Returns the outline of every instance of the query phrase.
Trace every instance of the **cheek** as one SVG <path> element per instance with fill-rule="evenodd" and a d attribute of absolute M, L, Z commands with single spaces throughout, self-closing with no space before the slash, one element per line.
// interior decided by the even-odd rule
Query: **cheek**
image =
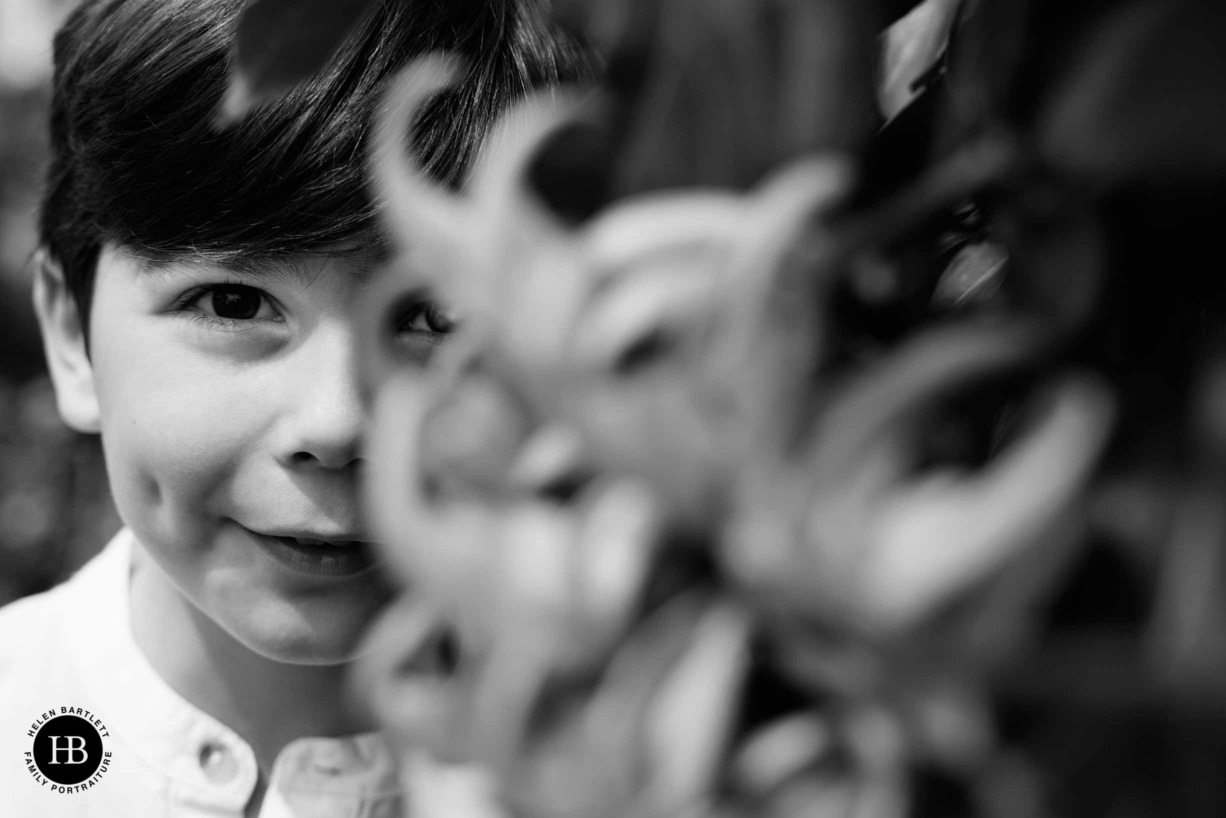
<path fill-rule="evenodd" d="M 223 372 L 166 343 L 128 343 L 122 342 L 100 350 L 95 365 L 99 403 L 102 416 L 102 437 L 116 501 L 129 524 L 138 524 L 134 517 L 157 513 L 163 524 L 186 514 L 206 511 L 211 497 L 224 487 L 259 449 L 261 430 L 259 390 L 247 383 L 241 373 Z"/>

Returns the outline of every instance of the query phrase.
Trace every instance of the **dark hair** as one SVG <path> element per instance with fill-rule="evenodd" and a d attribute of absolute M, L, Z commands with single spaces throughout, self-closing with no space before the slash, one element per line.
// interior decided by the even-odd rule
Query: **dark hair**
<path fill-rule="evenodd" d="M 52 155 L 40 223 L 41 243 L 60 264 L 84 322 L 88 321 L 97 257 L 104 243 L 113 242 L 153 261 L 193 256 L 219 261 L 305 252 L 370 232 L 375 218 L 365 179 L 365 145 L 371 117 L 384 79 L 414 56 L 440 49 L 466 56 L 470 69 L 462 84 L 428 108 L 416 127 L 415 142 L 421 163 L 439 180 L 455 185 L 479 147 L 488 124 L 511 99 L 534 87 L 579 79 L 587 70 L 580 49 L 549 26 L 540 0 L 379 0 L 326 69 L 306 84 L 252 112 L 236 125 L 221 131 L 213 125 L 227 82 L 240 0 L 84 0 L 57 33 L 51 126 Z"/>

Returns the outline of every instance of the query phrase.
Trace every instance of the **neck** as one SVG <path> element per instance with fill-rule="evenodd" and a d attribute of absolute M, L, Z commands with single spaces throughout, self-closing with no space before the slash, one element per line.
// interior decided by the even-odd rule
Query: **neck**
<path fill-rule="evenodd" d="M 348 735 L 372 728 L 346 706 L 345 665 L 323 666 L 286 664 L 253 652 L 195 608 L 173 585 L 167 576 L 140 548 L 134 549 L 130 601 L 134 640 L 157 673 L 186 700 L 237 732 L 251 745 L 265 780 L 277 755 L 286 744 L 298 738 Z"/>

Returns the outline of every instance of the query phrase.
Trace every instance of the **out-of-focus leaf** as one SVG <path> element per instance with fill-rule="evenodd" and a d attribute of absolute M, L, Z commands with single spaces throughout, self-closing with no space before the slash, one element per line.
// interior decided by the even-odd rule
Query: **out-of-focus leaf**
<path fill-rule="evenodd" d="M 290 88 L 309 78 L 327 65 L 349 34 L 377 0 L 249 0 L 240 16 L 237 29 L 235 70 L 221 112 L 221 122 L 232 122 L 241 117 L 252 104 Z"/>
<path fill-rule="evenodd" d="M 1153 704 L 1181 706 L 1222 677 L 1222 453 L 1209 430 L 1179 439 L 1204 450 L 1200 487 L 1170 535 L 1143 503 L 1107 529 L 1088 506 L 1101 473 L 1127 465 L 1146 481 L 1161 439 L 1140 455 L 1123 446 L 1146 425 L 1137 403 L 1150 400 L 1172 416 L 1192 377 L 1181 370 L 1205 344 L 1169 305 L 1193 304 L 1207 326 L 1226 303 L 1190 247 L 1209 249 L 1221 225 L 1182 190 L 1138 203 L 1081 183 L 1190 168 L 1214 170 L 1219 70 L 1194 42 L 1196 14 L 1224 16 L 1198 0 L 965 0 L 951 47 L 952 110 L 940 84 L 898 118 L 867 163 L 873 177 L 832 215 L 816 168 L 745 194 L 706 187 L 608 203 L 606 197 L 681 184 L 750 188 L 792 151 L 830 145 L 872 102 L 862 58 L 874 50 L 861 25 L 895 16 L 910 0 L 556 0 L 587 13 L 584 33 L 611 57 L 604 112 L 534 98 L 506 122 L 464 195 L 442 194 L 411 178 L 389 202 L 405 256 L 469 299 L 467 328 L 420 373 L 381 358 L 372 461 L 376 524 L 396 555 L 386 562 L 459 633 L 452 676 L 396 676 L 372 694 L 401 739 L 485 763 L 515 815 L 619 817 L 679 803 L 684 815 L 1024 816 L 1119 813 L 1061 803 L 1063 781 L 1121 804 L 1152 788 L 1130 756 L 1189 780 L 1204 802 L 1219 763 L 1181 763 L 1163 733 L 1135 729 Z M 575 225 L 533 206 L 534 153 L 575 126 L 597 123 L 599 151 L 572 145 L 571 164 L 602 185 Z M 855 293 L 860 256 L 895 262 L 912 243 L 935 257 L 915 267 L 916 317 L 893 307 L 907 298 L 860 299 L 880 322 L 850 339 L 840 288 Z M 1143 565 L 1164 567 L 1158 589 L 1117 584 L 1089 557 L 1130 537 Z M 377 173 L 403 183 L 403 127 L 392 127 Z M 410 659 L 431 634 L 399 621 L 400 654 Z M 1203 132 L 1169 142 L 1195 156 L 1158 156 L 1173 125 Z M 1213 64 L 1212 76 L 1183 78 L 1204 88 L 1167 90 L 1186 67 Z M 730 597 L 747 620 L 707 628 Z M 919 335 L 916 331 L 971 311 L 977 320 Z M 1102 599 L 1130 613 L 1121 621 L 1096 619 Z M 967 199 L 983 217 L 946 227 Z M 1157 43 L 1147 46 L 1135 26 L 1148 18 Z M 673 596 L 688 583 L 700 584 L 702 599 Z M 677 552 L 691 573 L 669 577 Z"/>
<path fill-rule="evenodd" d="M 594 688 L 588 691 L 578 708 L 563 708 L 550 724 L 541 724 L 514 758 L 511 773 L 504 782 L 506 798 L 516 815 L 559 816 L 585 815 L 599 818 L 658 812 L 635 812 L 630 805 L 650 796 L 644 790 L 658 774 L 643 758 L 650 743 L 649 726 L 656 713 L 659 697 L 677 671 L 686 665 L 692 641 L 708 614 L 707 601 L 701 594 L 685 593 L 673 598 L 638 623 L 609 657 L 608 665 Z"/>
<path fill-rule="evenodd" d="M 1205 700 L 1220 708 L 1226 700 L 1220 681 L 1226 673 L 1226 647 L 1221 636 L 1226 625 L 1226 517 L 1221 500 L 1223 484 L 1222 418 L 1226 403 L 1226 362 L 1217 360 L 1203 372 L 1190 414 L 1200 447 L 1198 468 L 1184 493 L 1163 550 L 1155 611 L 1146 636 L 1148 650 L 1165 681 L 1186 698 Z"/>
<path fill-rule="evenodd" d="M 937 62 L 943 52 L 960 0 L 926 0 L 892 25 L 882 36 L 882 70 L 877 93 L 879 104 L 885 117 L 892 118 L 910 103 L 917 92 L 913 84 Z"/>
<path fill-rule="evenodd" d="M 988 298 L 1000 288 L 1008 258 L 1006 251 L 998 244 L 991 241 L 966 245 L 955 255 L 937 283 L 933 298 L 938 305 L 954 307 Z"/>
<path fill-rule="evenodd" d="M 739 789 L 751 793 L 764 793 L 780 786 L 806 768 L 814 765 L 830 754 L 835 743 L 830 724 L 813 711 L 788 716 L 766 725 L 746 738 L 737 751 L 729 766 L 729 778 Z"/>
<path fill-rule="evenodd" d="M 1093 378 L 1072 375 L 1052 382 L 1050 395 L 1035 394 L 1031 402 L 1040 412 L 1024 433 L 976 470 L 954 470 L 947 465 L 916 469 L 920 448 L 932 428 L 926 420 L 953 394 L 1024 369 L 1038 361 L 1043 346 L 1033 327 L 995 325 L 931 333 L 914 339 L 884 363 L 865 369 L 863 381 L 843 386 L 839 398 L 823 411 L 803 460 L 802 479 L 768 477 L 745 485 L 747 499 L 736 530 L 727 538 L 725 556 L 730 570 L 752 587 L 761 583 L 811 609 L 816 617 L 857 622 L 865 629 L 886 635 L 912 626 L 1034 544 L 1053 520 L 1075 500 L 1096 463 L 1114 418 L 1110 394 Z M 804 545 L 798 545 L 787 525 L 802 518 Z"/>
<path fill-rule="evenodd" d="M 912 616 L 986 574 L 1009 555 L 1030 544 L 1050 525 L 1051 520 L 1073 501 L 1096 461 L 1112 422 L 1109 394 L 1098 384 L 1070 380 L 1062 384 L 1054 405 L 1038 430 L 1025 441 L 1008 449 L 984 473 L 962 483 L 943 475 L 919 482 L 884 507 L 877 528 L 878 550 L 867 574 L 873 578 L 866 596 L 876 596 L 887 616 Z"/>
<path fill-rule="evenodd" d="M 698 625 L 689 647 L 660 691 L 646 727 L 654 770 L 654 794 L 664 808 L 679 810 L 690 804 L 699 803 L 704 796 L 718 787 L 717 773 L 732 731 L 737 699 L 740 695 L 749 658 L 748 640 L 751 624 L 744 612 L 730 606 L 713 606 Z"/>
<path fill-rule="evenodd" d="M 1099 178 L 1200 179 L 1209 174 L 1220 176 L 1226 169 L 1226 39 L 1226 5 L 1216 0 L 1169 0 L 1165 2 L 1135 3 L 1120 13 L 1083 48 L 1083 58 L 1046 106 L 1046 114 L 1040 118 L 1038 135 L 1043 155 L 1053 164 L 1076 175 Z"/>

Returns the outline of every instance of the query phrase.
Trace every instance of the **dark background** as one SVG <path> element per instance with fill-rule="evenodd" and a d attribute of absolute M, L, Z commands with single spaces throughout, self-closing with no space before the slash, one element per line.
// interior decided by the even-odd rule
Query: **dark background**
<path fill-rule="evenodd" d="M 0 4 L 0 605 L 59 582 L 99 550 L 120 524 L 111 503 L 97 437 L 74 434 L 59 420 L 30 303 L 30 258 L 35 248 L 37 205 L 46 152 L 46 119 L 49 91 L 51 36 L 72 0 L 3 0 Z"/>

